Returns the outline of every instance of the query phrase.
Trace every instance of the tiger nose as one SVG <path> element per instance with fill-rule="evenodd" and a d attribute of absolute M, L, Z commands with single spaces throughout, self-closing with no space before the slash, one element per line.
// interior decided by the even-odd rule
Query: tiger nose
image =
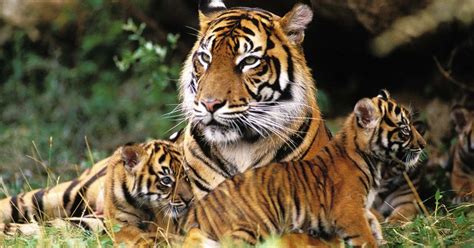
<path fill-rule="evenodd" d="M 224 105 L 223 101 L 215 99 L 205 99 L 201 101 L 201 102 L 210 113 L 212 113 L 216 111 L 218 109 Z"/>

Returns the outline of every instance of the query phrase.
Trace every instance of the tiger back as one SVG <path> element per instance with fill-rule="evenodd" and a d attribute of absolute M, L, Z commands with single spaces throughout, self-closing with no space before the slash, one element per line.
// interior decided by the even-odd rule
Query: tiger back
<path fill-rule="evenodd" d="M 57 218 L 86 216 L 94 213 L 99 215 L 103 210 L 104 186 L 107 163 L 110 158 L 106 158 L 95 164 L 92 168 L 88 169 L 77 178 L 67 182 L 60 183 L 49 188 L 37 189 L 0 200 L 0 223 L 6 224 L 11 223 L 23 223 L 40 222 Z"/>
<path fill-rule="evenodd" d="M 191 208 L 183 226 L 184 232 L 188 232 L 184 247 L 198 247 L 228 238 L 253 245 L 275 234 L 300 233 L 312 234 L 321 237 L 336 235 L 345 240 L 351 245 L 373 247 L 377 246 L 376 239 L 383 239 L 379 224 L 369 210 L 372 204 L 369 194 L 378 187 L 381 173 L 393 162 L 405 165 L 408 169 L 416 164 L 425 144 L 424 140 L 413 126 L 409 111 L 396 103 L 385 91 L 380 95 L 371 99 L 366 98 L 359 101 L 354 108 L 354 112 L 347 119 L 344 126 L 334 139 L 319 152 L 313 160 L 277 163 L 245 172 L 225 181 Z"/>
<path fill-rule="evenodd" d="M 282 17 L 261 9 L 253 8 L 235 8 L 227 9 L 222 1 L 218 0 L 211 1 L 201 0 L 199 10 L 200 29 L 197 40 L 184 65 L 180 80 L 181 88 L 182 108 L 189 120 L 184 139 L 184 154 L 197 200 L 209 192 L 225 179 L 251 168 L 256 168 L 273 162 L 306 159 L 312 158 L 320 148 L 328 142 L 331 136 L 322 119 L 315 95 L 315 84 L 303 53 L 302 46 L 305 29 L 312 19 L 313 13 L 311 7 L 305 4 L 298 4 L 290 11 Z"/>

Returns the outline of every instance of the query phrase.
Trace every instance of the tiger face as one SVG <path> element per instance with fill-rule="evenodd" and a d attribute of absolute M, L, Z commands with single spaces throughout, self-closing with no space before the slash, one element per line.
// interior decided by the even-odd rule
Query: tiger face
<path fill-rule="evenodd" d="M 127 201 L 136 203 L 134 205 L 148 208 L 155 211 L 162 211 L 168 216 L 174 218 L 180 217 L 188 208 L 193 198 L 193 196 L 189 182 L 184 172 L 181 153 L 170 144 L 163 141 L 153 141 L 148 143 L 143 147 L 138 145 L 126 146 L 121 149 L 121 158 L 124 166 L 127 172 L 127 185 L 122 185 L 128 187 L 128 190 L 124 190 Z"/>
<path fill-rule="evenodd" d="M 474 154 L 474 111 L 470 110 L 467 108 L 457 105 L 452 108 L 451 118 L 455 125 L 455 129 L 458 135 L 458 141 L 463 149 L 467 154 Z"/>
<path fill-rule="evenodd" d="M 209 142 L 222 143 L 230 143 L 243 140 L 250 141 L 276 133 L 284 136 L 286 127 L 305 111 L 309 111 L 307 92 L 314 94 L 314 84 L 311 77 L 307 79 L 310 74 L 300 46 L 304 36 L 304 30 L 311 20 L 313 15 L 310 7 L 302 4 L 297 5 L 282 18 L 267 11 L 253 8 L 237 8 L 227 9 L 221 1 L 212 1 L 201 1 L 200 12 L 200 32 L 196 43 L 184 66 L 181 79 L 181 93 L 183 100 L 183 109 L 193 125 L 203 133 Z"/>
<path fill-rule="evenodd" d="M 409 111 L 405 108 L 397 103 L 392 99 L 387 91 L 383 90 L 378 96 L 371 99 L 366 98 L 362 100 L 356 105 L 355 112 L 358 125 L 366 128 L 366 136 L 369 149 L 372 153 L 371 155 L 377 158 L 386 164 L 398 164 L 405 165 L 407 169 L 417 163 L 426 144 L 424 139 L 414 125 Z"/>

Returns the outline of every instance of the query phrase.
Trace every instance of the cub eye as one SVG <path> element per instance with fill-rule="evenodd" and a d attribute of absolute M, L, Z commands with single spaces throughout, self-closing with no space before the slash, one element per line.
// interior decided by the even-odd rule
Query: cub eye
<path fill-rule="evenodd" d="M 161 183 L 164 185 L 170 185 L 172 183 L 172 179 L 169 177 L 164 177 L 161 179 Z"/>
<path fill-rule="evenodd" d="M 211 57 L 206 53 L 202 52 L 201 54 L 200 52 L 200 57 L 201 59 L 204 63 L 209 64 L 211 60 Z"/>
<path fill-rule="evenodd" d="M 407 139 L 409 137 L 410 133 L 410 131 L 408 127 L 406 126 L 402 127 L 401 126 L 400 133 L 400 137 L 404 139 Z"/>

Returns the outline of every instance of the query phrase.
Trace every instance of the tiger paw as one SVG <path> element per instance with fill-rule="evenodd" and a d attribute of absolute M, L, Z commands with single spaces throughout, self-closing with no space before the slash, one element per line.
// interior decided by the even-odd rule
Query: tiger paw
<path fill-rule="evenodd" d="M 3 232 L 3 233 L 9 236 L 21 235 L 32 236 L 40 234 L 41 230 L 39 225 L 35 223 L 22 224 L 14 223 L 5 224 L 5 226 Z"/>

